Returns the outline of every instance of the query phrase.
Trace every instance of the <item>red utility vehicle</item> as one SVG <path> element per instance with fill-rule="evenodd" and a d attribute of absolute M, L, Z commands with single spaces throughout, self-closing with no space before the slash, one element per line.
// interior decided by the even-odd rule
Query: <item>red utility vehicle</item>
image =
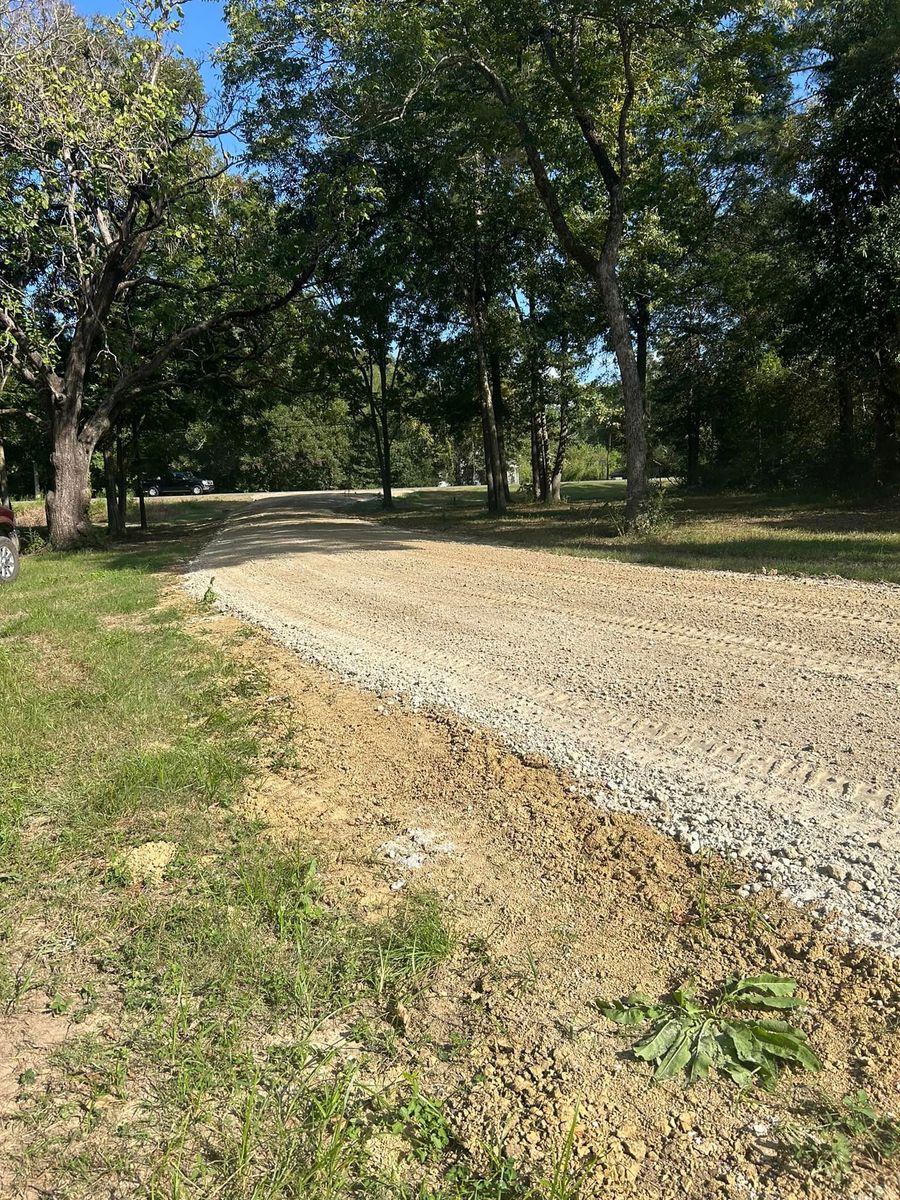
<path fill-rule="evenodd" d="M 0 506 L 0 584 L 11 583 L 16 579 L 19 571 L 19 537 L 16 527 L 13 511 L 9 508 Z"/>

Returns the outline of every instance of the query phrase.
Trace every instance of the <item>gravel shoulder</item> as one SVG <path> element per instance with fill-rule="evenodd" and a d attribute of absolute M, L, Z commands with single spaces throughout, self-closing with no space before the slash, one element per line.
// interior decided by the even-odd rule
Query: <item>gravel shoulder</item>
<path fill-rule="evenodd" d="M 391 530 L 329 510 L 336 498 L 297 495 L 261 501 L 236 518 L 189 568 L 188 587 L 199 596 L 211 585 L 223 607 L 266 628 L 285 644 L 370 690 L 403 694 L 413 707 L 442 707 L 496 731 L 517 751 L 537 752 L 570 771 L 580 788 L 605 808 L 638 813 L 663 832 L 677 835 L 694 852 L 707 847 L 739 855 L 757 873 L 752 888 L 770 884 L 800 903 L 834 914 L 844 931 L 900 955 L 900 589 L 886 586 L 678 570 L 566 557 Z"/>

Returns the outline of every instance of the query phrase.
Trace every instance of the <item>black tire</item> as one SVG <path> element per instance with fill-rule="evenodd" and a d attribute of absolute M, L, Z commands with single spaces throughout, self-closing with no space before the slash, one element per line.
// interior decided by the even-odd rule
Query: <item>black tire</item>
<path fill-rule="evenodd" d="M 148 497 L 155 497 L 159 496 L 159 489 L 156 487 L 149 487 L 147 490 Z"/>
<path fill-rule="evenodd" d="M 192 493 L 196 496 L 203 495 L 203 490 L 202 486 L 197 485 L 192 488 Z"/>
<path fill-rule="evenodd" d="M 13 583 L 19 574 L 20 564 L 18 548 L 15 541 L 11 538 L 6 536 L 0 536 L 0 584 Z"/>

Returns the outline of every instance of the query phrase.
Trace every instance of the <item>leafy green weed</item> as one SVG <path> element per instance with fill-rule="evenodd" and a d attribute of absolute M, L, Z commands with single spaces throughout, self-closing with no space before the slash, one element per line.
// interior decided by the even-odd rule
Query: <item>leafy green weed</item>
<path fill-rule="evenodd" d="M 784 1068 L 791 1067 L 817 1072 L 823 1064 L 807 1043 L 806 1033 L 785 1021 L 760 1017 L 746 1018 L 735 1015 L 735 1011 L 764 1012 L 802 1009 L 802 1003 L 795 995 L 795 980 L 764 973 L 753 977 L 729 979 L 710 1005 L 696 1000 L 689 988 L 683 987 L 658 1001 L 635 991 L 623 1000 L 597 1003 L 602 1014 L 624 1027 L 650 1024 L 649 1031 L 633 1046 L 634 1057 L 655 1064 L 654 1081 L 664 1081 L 686 1073 L 688 1085 L 707 1078 L 714 1067 L 743 1088 L 755 1084 L 771 1092 Z"/>

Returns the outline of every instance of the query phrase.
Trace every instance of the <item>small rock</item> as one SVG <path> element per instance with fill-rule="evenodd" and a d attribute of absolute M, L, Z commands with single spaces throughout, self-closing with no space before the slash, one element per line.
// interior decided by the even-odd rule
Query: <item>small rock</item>
<path fill-rule="evenodd" d="M 583 842 L 584 850 L 589 853 L 594 853 L 603 845 L 603 838 L 601 832 L 595 828 L 589 831 L 585 836 Z"/>
<path fill-rule="evenodd" d="M 844 867 L 834 863 L 827 863 L 819 868 L 820 874 L 839 882 L 843 881 L 847 873 Z"/>

